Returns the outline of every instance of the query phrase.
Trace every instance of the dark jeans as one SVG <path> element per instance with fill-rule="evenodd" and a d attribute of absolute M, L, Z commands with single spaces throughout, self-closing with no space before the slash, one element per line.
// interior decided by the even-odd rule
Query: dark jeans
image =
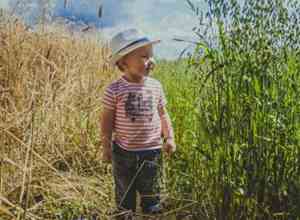
<path fill-rule="evenodd" d="M 159 180 L 161 176 L 162 155 L 160 149 L 134 152 L 132 151 L 127 151 L 123 149 L 115 143 L 113 143 L 113 152 L 112 157 L 113 173 L 115 184 L 115 195 L 117 205 L 120 210 L 130 210 L 135 213 L 136 207 L 136 196 L 138 191 L 141 198 L 141 206 L 144 213 L 151 213 L 153 207 L 158 206 L 160 202 L 159 192 Z"/>

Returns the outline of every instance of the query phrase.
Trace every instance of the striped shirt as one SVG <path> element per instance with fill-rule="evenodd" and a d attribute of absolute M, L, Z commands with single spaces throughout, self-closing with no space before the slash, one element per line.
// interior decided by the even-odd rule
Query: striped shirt
<path fill-rule="evenodd" d="M 134 83 L 128 82 L 123 76 L 109 85 L 104 92 L 103 103 L 103 107 L 114 111 L 114 124 L 113 128 L 114 136 L 114 141 L 126 150 L 136 151 L 137 150 L 149 150 L 161 148 L 162 144 L 161 132 L 161 120 L 159 115 L 158 108 L 166 105 L 166 99 L 160 82 L 150 77 L 145 77 L 144 82 L 142 83 Z"/>

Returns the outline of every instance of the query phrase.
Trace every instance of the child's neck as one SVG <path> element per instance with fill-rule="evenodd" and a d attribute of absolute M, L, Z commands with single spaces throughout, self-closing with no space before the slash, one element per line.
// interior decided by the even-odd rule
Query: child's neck
<path fill-rule="evenodd" d="M 133 83 L 143 83 L 145 79 L 145 77 L 143 76 L 136 76 L 131 74 L 125 73 L 124 72 L 124 77 L 128 82 Z"/>

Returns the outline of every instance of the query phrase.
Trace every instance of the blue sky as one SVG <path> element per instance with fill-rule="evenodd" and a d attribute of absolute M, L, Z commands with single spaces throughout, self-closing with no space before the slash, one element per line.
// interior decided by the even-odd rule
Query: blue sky
<path fill-rule="evenodd" d="M 41 2 L 50 2 L 49 7 L 53 16 L 71 17 L 75 20 L 82 20 L 88 23 L 101 26 L 103 31 L 103 35 L 107 40 L 116 33 L 127 28 L 135 27 L 140 29 L 153 38 L 158 38 L 162 40 L 161 44 L 156 46 L 155 52 L 158 57 L 171 58 L 176 58 L 180 53 L 189 44 L 172 41 L 173 38 L 182 38 L 190 40 L 196 38 L 192 32 L 192 28 L 197 25 L 197 20 L 190 9 L 186 0 L 69 0 L 66 9 L 64 6 L 64 0 L 26 0 L 32 3 L 25 10 L 23 5 L 21 10 L 22 14 L 26 10 L 26 17 L 29 22 L 33 22 L 40 12 Z M 13 6 L 17 0 L 0 0 L 0 7 L 8 8 Z M 102 20 L 97 17 L 98 9 L 101 4 L 103 8 Z M 194 0 L 193 2 L 201 3 L 204 0 Z"/>

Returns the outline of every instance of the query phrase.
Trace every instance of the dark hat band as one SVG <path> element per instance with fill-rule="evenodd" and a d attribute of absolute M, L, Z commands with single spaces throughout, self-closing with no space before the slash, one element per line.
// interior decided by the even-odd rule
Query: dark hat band
<path fill-rule="evenodd" d="M 116 54 L 121 52 L 121 51 L 125 50 L 130 47 L 136 44 L 143 42 L 150 42 L 148 38 L 142 38 L 140 39 L 135 41 L 127 45 L 123 48 L 120 49 Z"/>

